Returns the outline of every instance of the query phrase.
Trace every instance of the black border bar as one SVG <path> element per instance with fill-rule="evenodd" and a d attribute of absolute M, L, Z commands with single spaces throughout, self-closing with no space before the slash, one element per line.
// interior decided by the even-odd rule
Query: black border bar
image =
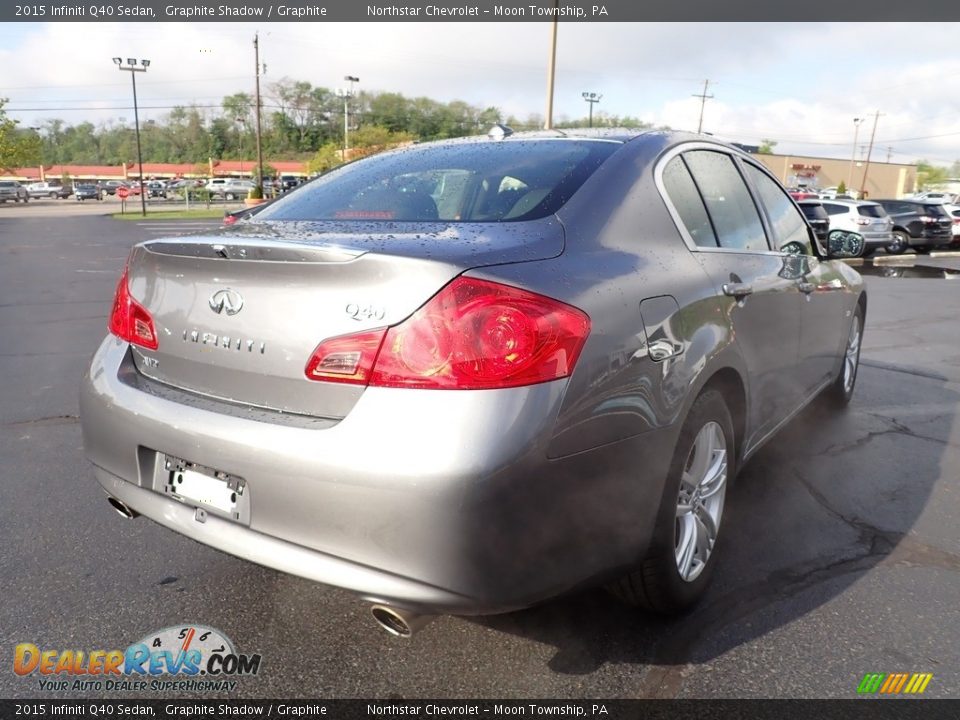
<path fill-rule="evenodd" d="M 0 22 L 483 22 L 548 22 L 554 17 L 563 22 L 725 22 L 779 22 L 842 21 L 863 23 L 881 21 L 919 22 L 960 20 L 960 4 L 950 0 L 914 0 L 910 3 L 869 0 L 804 0 L 800 2 L 771 2 L 767 0 L 686 0 L 678 3 L 632 0 L 438 0 L 434 2 L 418 0 L 235 0 L 74 0 L 4 0 L 0 5 Z M 856 41 L 869 43 L 869 36 L 863 36 Z"/>
<path fill-rule="evenodd" d="M 0 717 L 11 720 L 18 718 L 49 720 L 60 718 L 263 718 L 277 719 L 332 718 L 337 720 L 398 719 L 446 720 L 450 718 L 591 718 L 610 720 L 936 720 L 960 717 L 960 700 L 949 700 L 860 698 L 848 700 L 461 700 L 221 700 L 207 699 L 187 700 L 127 699 L 77 700 L 66 699 L 0 700 Z"/>

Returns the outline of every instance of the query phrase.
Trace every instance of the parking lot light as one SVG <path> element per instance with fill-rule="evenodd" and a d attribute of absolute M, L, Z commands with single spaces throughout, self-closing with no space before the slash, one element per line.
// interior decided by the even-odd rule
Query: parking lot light
<path fill-rule="evenodd" d="M 142 216 L 146 217 L 145 196 L 143 182 L 143 167 L 139 123 L 136 84 L 135 78 L 137 72 L 145 72 L 150 64 L 150 60 L 141 60 L 139 67 L 135 58 L 127 58 L 127 66 L 122 66 L 122 58 L 118 57 L 114 57 L 113 62 L 117 65 L 119 70 L 131 72 L 135 119 L 135 129 L 137 150 L 139 191 L 141 202 L 141 208 Z"/>

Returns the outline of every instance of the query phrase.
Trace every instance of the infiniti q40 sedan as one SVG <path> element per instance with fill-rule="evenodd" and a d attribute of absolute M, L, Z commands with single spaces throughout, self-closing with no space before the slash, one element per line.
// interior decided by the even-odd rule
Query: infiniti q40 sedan
<path fill-rule="evenodd" d="M 143 516 L 209 546 L 278 570 L 350 590 L 373 605 L 376 618 L 395 634 L 409 634 L 429 615 L 497 613 L 525 607 L 585 585 L 606 584 L 625 600 L 656 611 L 675 613 L 691 606 L 705 591 L 723 534 L 727 488 L 744 462 L 808 403 L 823 392 L 840 409 L 855 387 L 866 300 L 861 277 L 838 258 L 862 253 L 862 237 L 836 231 L 822 247 L 795 203 L 763 166 L 739 150 L 689 134 L 626 131 L 515 133 L 500 125 L 486 137 L 417 145 L 351 163 L 283 197 L 255 217 L 209 235 L 148 240 L 133 247 L 118 285 L 106 336 L 81 385 L 84 448 L 111 503 L 125 517 Z"/>

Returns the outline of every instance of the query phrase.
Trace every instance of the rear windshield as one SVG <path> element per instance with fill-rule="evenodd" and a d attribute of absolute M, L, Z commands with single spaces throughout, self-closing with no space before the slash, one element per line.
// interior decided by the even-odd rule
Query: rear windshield
<path fill-rule="evenodd" d="M 505 222 L 537 219 L 554 213 L 569 199 L 597 167 L 619 147 L 620 143 L 574 140 L 510 140 L 502 142 L 470 143 L 416 147 L 366 159 L 347 165 L 297 190 L 258 215 L 262 220 L 358 220 L 473 222 Z"/>
<path fill-rule="evenodd" d="M 804 204 L 801 203 L 799 206 L 806 217 L 810 220 L 822 220 L 828 218 L 828 214 L 822 205 Z"/>
<path fill-rule="evenodd" d="M 858 207 L 858 211 L 860 216 L 876 218 L 883 218 L 887 217 L 887 214 L 883 207 L 879 205 L 863 205 Z"/>
<path fill-rule="evenodd" d="M 925 215 L 935 217 L 949 217 L 949 215 L 944 207 L 939 204 L 928 204 L 920 206 L 922 211 Z"/>
<path fill-rule="evenodd" d="M 5 181 L 0 181 L 0 187 L 15 187 L 15 185 L 13 182 Z"/>

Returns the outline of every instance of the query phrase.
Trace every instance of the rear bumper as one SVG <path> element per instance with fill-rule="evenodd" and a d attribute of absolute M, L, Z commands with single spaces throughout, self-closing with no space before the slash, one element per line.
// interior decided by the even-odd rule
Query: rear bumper
<path fill-rule="evenodd" d="M 509 390 L 469 392 L 369 388 L 344 420 L 318 422 L 313 428 L 276 424 L 246 417 L 243 409 L 213 402 L 187 405 L 132 387 L 122 376 L 133 369 L 127 345 L 109 336 L 95 355 L 81 389 L 81 419 L 86 453 L 102 486 L 137 512 L 197 541 L 260 564 L 354 592 L 365 599 L 427 612 L 487 614 L 526 606 L 613 574 L 634 562 L 646 549 L 675 440 L 674 427 L 659 430 L 551 462 L 545 456 L 566 383 L 562 381 Z M 195 507 L 162 493 L 164 453 L 245 478 L 249 492 L 249 520 L 241 523 L 208 514 L 204 523 L 195 519 Z"/>

